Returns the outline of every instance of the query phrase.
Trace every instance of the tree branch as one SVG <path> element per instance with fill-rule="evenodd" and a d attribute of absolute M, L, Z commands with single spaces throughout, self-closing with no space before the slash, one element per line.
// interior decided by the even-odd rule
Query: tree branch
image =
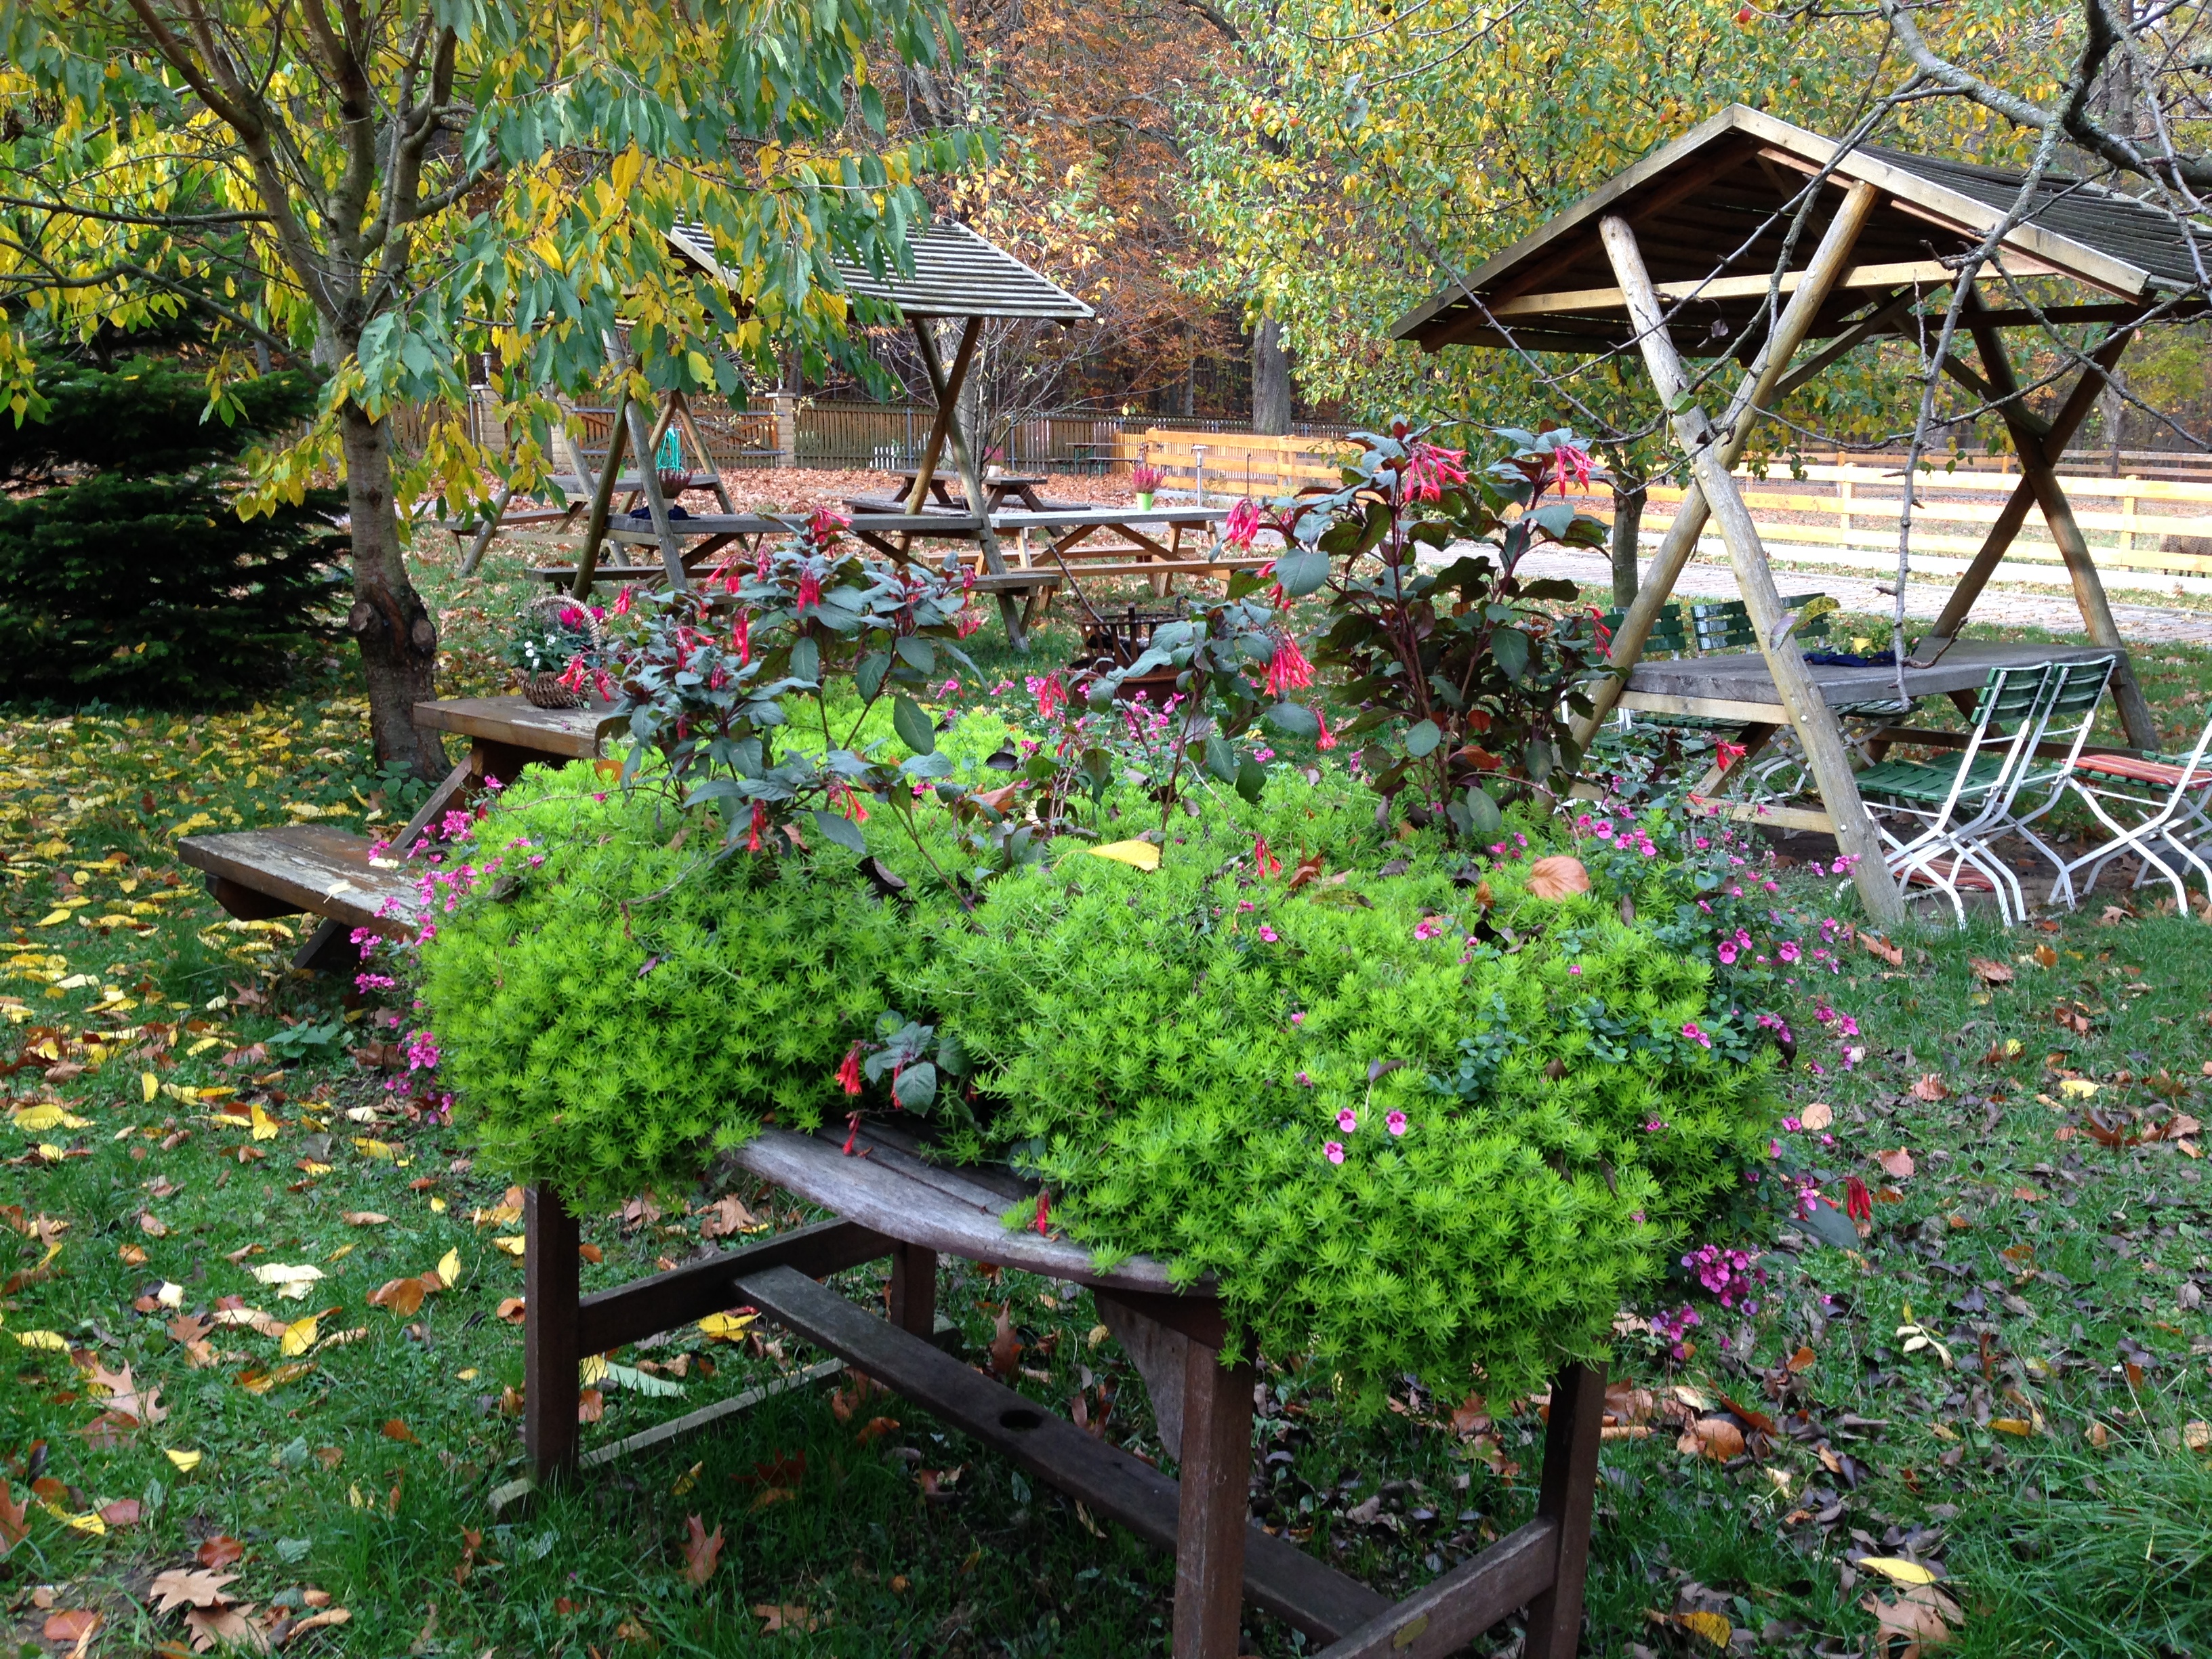
<path fill-rule="evenodd" d="M 42 201 L 0 194 L 0 205 L 114 223 L 161 228 L 272 222 L 272 216 L 265 213 L 238 212 L 205 214 L 131 215 L 83 207 L 59 202 Z"/>

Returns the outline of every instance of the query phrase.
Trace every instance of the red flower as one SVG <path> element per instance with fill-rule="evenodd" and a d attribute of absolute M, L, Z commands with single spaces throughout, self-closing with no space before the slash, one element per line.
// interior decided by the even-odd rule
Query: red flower
<path fill-rule="evenodd" d="M 1406 489 L 1412 499 L 1430 503 L 1439 500 L 1443 487 L 1466 483 L 1468 475 L 1463 464 L 1465 450 L 1453 451 L 1424 441 L 1413 445 L 1405 470 Z"/>
<path fill-rule="evenodd" d="M 851 524 L 850 519 L 838 514 L 825 507 L 820 507 L 809 516 L 806 526 L 807 534 L 818 544 L 826 546 L 836 542 L 840 533 Z"/>
<path fill-rule="evenodd" d="M 738 614 L 733 628 L 730 647 L 738 654 L 741 665 L 750 664 L 750 613 L 741 611 Z"/>
<path fill-rule="evenodd" d="M 1863 1181 L 1856 1175 L 1848 1178 L 1846 1184 L 1846 1213 L 1852 1221 L 1871 1221 L 1873 1212 L 1871 1196 Z"/>
<path fill-rule="evenodd" d="M 1320 729 L 1316 748 L 1323 751 L 1333 750 L 1338 744 L 1338 739 L 1327 726 L 1325 714 L 1317 706 L 1314 710 Z"/>
<path fill-rule="evenodd" d="M 1049 1206 L 1050 1203 L 1048 1192 L 1041 1190 L 1038 1195 L 1035 1226 L 1035 1230 L 1041 1235 L 1049 1235 Z"/>
<path fill-rule="evenodd" d="M 1720 739 L 1716 745 L 1717 760 L 1720 769 L 1724 772 L 1748 752 L 1746 745 Z"/>
<path fill-rule="evenodd" d="M 757 800 L 752 804 L 749 836 L 746 850 L 756 854 L 762 850 L 761 833 L 768 820 L 764 805 Z"/>
<path fill-rule="evenodd" d="M 1311 685 L 1314 677 L 1314 670 L 1293 638 L 1286 634 L 1279 639 L 1274 653 L 1268 661 L 1266 674 L 1266 687 L 1270 696 L 1280 699 L 1288 690 Z"/>
<path fill-rule="evenodd" d="M 1279 860 L 1271 853 L 1264 836 L 1255 836 L 1254 856 L 1255 866 L 1261 876 L 1269 877 L 1279 874 L 1281 869 Z"/>
<path fill-rule="evenodd" d="M 821 579 L 810 563 L 802 568 L 798 586 L 795 609 L 800 611 L 820 605 L 822 594 Z"/>
<path fill-rule="evenodd" d="M 1052 720 L 1060 709 L 1066 706 L 1067 700 L 1066 692 L 1059 672 L 1042 678 L 1029 677 L 1028 687 L 1036 696 L 1040 717 L 1048 720 Z"/>
<path fill-rule="evenodd" d="M 614 608 L 614 614 L 618 617 L 626 616 L 631 608 L 632 598 L 632 590 L 625 586 L 619 591 Z"/>
<path fill-rule="evenodd" d="M 1592 459 L 1587 451 L 1574 444 L 1560 444 L 1553 452 L 1557 488 L 1562 495 L 1568 491 L 1571 479 L 1576 489 L 1586 487 L 1592 472 Z"/>
<path fill-rule="evenodd" d="M 842 1150 L 844 1156 L 853 1156 L 862 1114 L 856 1111 L 848 1115 L 848 1133 Z"/>
<path fill-rule="evenodd" d="M 848 819 L 856 823 L 865 823 L 869 817 L 857 792 L 848 785 L 831 785 L 828 792 L 830 799 Z"/>
<path fill-rule="evenodd" d="M 860 1064 L 860 1044 L 856 1042 L 848 1051 L 837 1073 L 837 1080 L 843 1092 L 848 1096 L 858 1096 L 862 1091 Z"/>
<path fill-rule="evenodd" d="M 1263 516 L 1256 502 L 1247 496 L 1233 505 L 1224 525 L 1224 538 L 1226 545 L 1249 550 L 1261 528 L 1265 527 Z"/>

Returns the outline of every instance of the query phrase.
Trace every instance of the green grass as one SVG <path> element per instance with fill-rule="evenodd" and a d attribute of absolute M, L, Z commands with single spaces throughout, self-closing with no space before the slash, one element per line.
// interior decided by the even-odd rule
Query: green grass
<path fill-rule="evenodd" d="M 377 1015 L 280 969 L 288 937 L 229 925 L 173 856 L 174 825 L 270 823 L 304 803 L 348 825 L 398 822 L 410 800 L 366 765 L 358 700 L 338 678 L 252 709 L 185 718 L 136 710 L 0 719 L 0 807 L 11 950 L 0 956 L 11 1100 L 58 1099 L 86 1125 L 0 1129 L 23 1230 L 1 1231 L 0 1472 L 20 1498 L 35 1472 L 64 1516 L 135 1498 L 143 1518 L 92 1538 L 38 1504 L 0 1571 L 8 1641 L 40 1653 L 48 1607 L 105 1612 L 93 1653 L 184 1645 L 182 1617 L 150 1612 L 149 1581 L 219 1534 L 244 1543 L 231 1591 L 261 1611 L 325 1590 L 351 1620 L 299 1637 L 288 1653 L 1118 1655 L 1165 1652 L 1170 1564 L 897 1400 L 837 1401 L 842 1377 L 773 1399 L 726 1425 L 495 1517 L 488 1496 L 519 1472 L 520 1332 L 497 1312 L 522 1286 L 500 1199 L 457 1132 L 410 1115 L 374 1070 L 337 1051 L 291 1066 L 223 1057 L 296 1021 L 350 1020 L 347 1047 L 365 1048 Z M 1950 1653 L 1969 1656 L 2212 1654 L 2212 1473 L 2188 1425 L 2212 1418 L 2204 1165 L 2168 1139 L 2111 1148 L 2087 1134 L 2089 1108 L 2131 1129 L 2212 1105 L 2205 927 L 2153 910 L 2095 921 L 2112 893 L 2050 932 L 1928 933 L 1899 969 L 1863 954 L 1826 988 L 1863 1030 L 1863 1063 L 1789 1077 L 1791 1101 L 1833 1108 L 1829 1174 L 1893 1189 L 1858 1255 L 1763 1237 L 1771 1282 L 1755 1317 L 1708 1316 L 1684 1362 L 1628 1337 L 1620 1363 L 1666 1401 L 1681 1385 L 1783 1420 L 1764 1456 L 1725 1466 L 1678 1452 L 1663 1407 L 1650 1437 L 1608 1443 L 1589 1597 L 1592 1655 L 1686 1644 L 1646 1615 L 1716 1606 L 1781 1654 L 1874 1650 L 1868 1571 L 1846 1585 L 1847 1553 L 1913 1554 L 1941 1565 L 1965 1618 Z M 1528 1516 L 1541 1424 L 1499 1403 L 1491 1438 L 1455 1433 L 1449 1401 L 1404 1392 L 1381 1426 L 1355 1431 L 1334 1411 L 1326 1376 L 1275 1368 L 1255 1449 L 1261 1512 L 1344 1568 L 1401 1594 Z M 1024 1344 L 1016 1386 L 1055 1410 L 1079 1394 L 1113 1440 L 1158 1454 L 1141 1387 L 1080 1291 L 957 1267 L 943 1297 L 963 1353 L 983 1364 L 1001 1304 Z M 675 1395 L 609 1388 L 589 1447 L 817 1359 L 798 1342 L 728 1344 L 690 1330 L 617 1357 L 657 1365 Z M 658 1218 L 589 1218 L 586 1288 L 616 1285 L 699 1248 L 702 1193 L 659 1194 Z M 457 690 L 504 688 L 491 648 L 524 590 L 508 576 L 459 584 L 429 560 Z M 160 1392 L 164 1417 L 105 1445 L 83 1432 L 102 1407 L 73 1356 L 21 1342 L 38 1330 Z M 212 1328 L 204 1364 L 168 1326 L 231 1297 L 287 1322 L 325 1311 L 304 1370 L 280 1381 L 278 1340 L 245 1326 Z M 2144 679 L 2174 732 L 2200 720 L 2212 656 L 2178 648 L 2144 653 Z M 452 1250 L 462 1276 L 404 1319 L 366 1301 L 386 1279 L 428 1272 Z M 1060 628 L 1025 663 L 990 641 L 973 641 L 988 684 L 1065 659 L 1074 637 Z M 683 1544 L 692 1514 L 726 1543 L 703 1589 L 686 1581 Z M 250 1273 L 271 1261 L 320 1267 L 310 1296 L 286 1301 Z M 270 1139 L 213 1119 L 251 1097 L 278 1127 Z M 803 1608 L 819 1627 L 767 1635 L 754 1607 Z M 805 1218 L 749 1182 L 736 1195 L 777 1227 Z M 1249 1650 L 1287 1656 L 1305 1644 L 1255 1615 Z M 1954 1363 L 1902 1346 L 1908 1322 L 1936 1334 Z M 145 1086 L 241 1089 L 213 1103 L 143 1090 Z M 1902 1146 L 1916 1173 L 1886 1177 L 1873 1154 Z M 2011 982 L 1984 985 L 1975 957 L 2010 965 Z M 878 1270 L 842 1279 L 863 1300 L 881 1294 Z M 1856 1487 L 1821 1460 L 1853 1459 Z"/>

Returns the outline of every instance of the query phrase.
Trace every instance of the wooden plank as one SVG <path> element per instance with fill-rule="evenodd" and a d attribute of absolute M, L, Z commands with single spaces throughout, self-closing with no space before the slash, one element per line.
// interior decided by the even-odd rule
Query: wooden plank
<path fill-rule="evenodd" d="M 734 1291 L 737 1278 L 772 1267 L 787 1266 L 817 1279 L 891 1254 L 896 1240 L 846 1220 L 830 1220 L 793 1230 L 581 1298 L 576 1314 L 580 1353 L 601 1353 L 728 1309 L 742 1300 Z"/>
<path fill-rule="evenodd" d="M 579 1343 L 580 1232 L 577 1219 L 550 1190 L 532 1188 L 525 1193 L 525 1293 L 526 1316 L 524 1434 L 526 1455 L 541 1481 L 562 1477 L 574 1465 L 578 1442 L 579 1365 L 584 1352 Z"/>
<path fill-rule="evenodd" d="M 889 1322 L 908 1334 L 927 1340 L 933 1334 L 936 1325 L 939 1256 L 923 1247 L 902 1242 L 894 1245 L 887 1300 Z"/>
<path fill-rule="evenodd" d="M 603 735 L 623 729 L 623 724 L 603 709 L 547 710 L 538 708 L 520 696 L 473 698 L 452 698 L 416 703 L 412 710 L 414 724 L 565 759 L 596 758 Z"/>
<path fill-rule="evenodd" d="M 1255 1374 L 1249 1362 L 1224 1366 L 1218 1352 L 1196 1341 L 1186 1347 L 1172 1649 L 1176 1659 L 1237 1659 L 1240 1653 L 1245 1540 L 1251 1530 L 1248 1512 Z"/>
<path fill-rule="evenodd" d="M 1173 1548 L 1177 1535 L 1179 1495 L 1177 1482 L 1127 1453 L 1079 1429 L 921 1339 L 891 1326 L 790 1268 L 780 1268 L 750 1276 L 739 1284 L 746 1299 L 801 1336 L 874 1377 L 1158 1547 Z M 1258 1607 L 1325 1641 L 1372 1619 L 1387 1606 L 1386 1598 L 1258 1527 L 1249 1527 L 1244 1544 L 1243 1592 Z"/>
<path fill-rule="evenodd" d="M 620 466 L 629 436 L 626 416 L 629 402 L 626 376 L 618 389 L 609 447 L 598 476 L 592 480 L 586 526 L 572 590 L 580 599 L 589 593 L 609 520 Z M 640 457 L 641 465 L 647 459 Z"/>
<path fill-rule="evenodd" d="M 1558 1528 L 1556 1567 L 1546 1589 L 1529 1605 L 1524 1659 L 1572 1659 L 1578 1650 L 1601 1445 L 1605 1375 L 1601 1368 L 1579 1364 L 1566 1368 L 1554 1382 L 1551 1395 L 1537 1513 Z"/>
<path fill-rule="evenodd" d="M 1751 802 L 1721 800 L 1691 796 L 1692 808 L 1706 815 L 1739 822 L 1750 822 L 1783 829 L 1833 835 L 1835 826 L 1832 816 L 1824 810 Z"/>
<path fill-rule="evenodd" d="M 966 1200 L 903 1174 L 874 1157 L 844 1157 L 836 1142 L 769 1127 L 728 1156 L 752 1173 L 875 1231 L 945 1253 L 1092 1285 L 1166 1293 L 1182 1293 L 1166 1264 L 1142 1255 L 1126 1259 L 1110 1271 L 1100 1271 L 1083 1246 L 1001 1225 L 1000 1217 L 1014 1206 L 1005 1196 L 979 1188 Z"/>
<path fill-rule="evenodd" d="M 228 883 L 234 896 L 250 891 L 263 904 L 272 899 L 293 908 L 244 917 L 248 920 L 304 911 L 377 932 L 391 939 L 411 938 L 419 925 L 421 902 L 412 878 L 397 869 L 372 866 L 368 838 L 323 825 L 302 824 L 182 838 L 177 845 L 180 858 L 212 878 L 210 890 L 222 896 L 214 882 Z M 380 915 L 388 902 L 395 914 Z"/>
<path fill-rule="evenodd" d="M 1624 290 L 1617 287 L 1531 294 L 1492 305 L 1492 315 L 1504 321 L 1522 316 L 1595 310 L 1626 310 Z M 1887 289 L 1900 284 L 1948 285 L 1955 279 L 1956 270 L 1938 260 L 1857 265 L 1843 270 L 1832 283 L 1834 289 Z M 1679 281 L 1654 284 L 1661 300 L 1672 302 L 1765 297 L 1776 284 L 1772 273 L 1741 276 L 1717 276 L 1699 281 Z M 1778 286 L 1784 295 L 1796 293 L 1809 272 L 1793 271 L 1782 274 Z M 2011 275 L 2048 274 L 2037 261 L 2026 261 L 2037 270 L 2012 270 Z"/>
<path fill-rule="evenodd" d="M 1505 1536 L 1322 1650 L 1315 1659 L 1437 1659 L 1457 1651 L 1513 1611 L 1528 1605 L 1553 1581 L 1558 1557 L 1559 1525 L 1548 1516 L 1540 1516 Z"/>

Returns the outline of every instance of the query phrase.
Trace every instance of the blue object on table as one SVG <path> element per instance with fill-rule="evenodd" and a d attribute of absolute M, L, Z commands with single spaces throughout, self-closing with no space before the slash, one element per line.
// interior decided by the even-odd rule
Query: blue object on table
<path fill-rule="evenodd" d="M 672 427 L 664 435 L 656 459 L 656 469 L 662 471 L 684 471 L 684 462 L 678 431 Z"/>
<path fill-rule="evenodd" d="M 682 505 L 671 503 L 667 508 L 667 514 L 672 520 L 689 518 L 692 516 Z M 641 505 L 630 510 L 627 516 L 636 520 L 650 520 L 651 512 L 649 506 Z"/>

